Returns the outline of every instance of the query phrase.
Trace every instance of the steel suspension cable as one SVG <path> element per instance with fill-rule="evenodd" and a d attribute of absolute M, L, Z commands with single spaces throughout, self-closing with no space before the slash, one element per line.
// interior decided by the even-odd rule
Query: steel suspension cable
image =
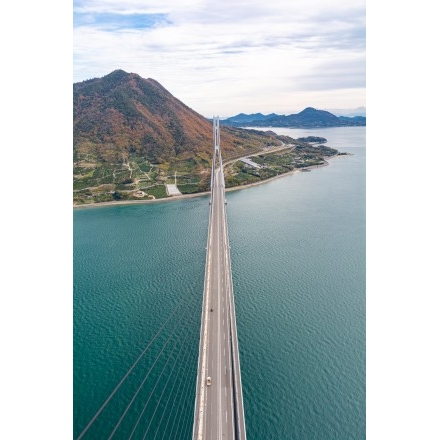
<path fill-rule="evenodd" d="M 146 403 L 145 404 L 141 413 L 137 420 L 137 421 L 130 435 L 129 439 L 131 439 L 144 413 L 148 404 L 151 399 L 153 393 L 157 386 L 162 375 L 164 370 L 163 369 L 153 388 Z M 141 385 L 144 383 L 148 375 L 149 375 L 160 356 L 164 350 L 168 342 L 171 337 L 175 332 L 178 326 L 183 322 L 183 318 L 187 316 L 184 313 L 176 325 L 173 331 L 168 338 L 165 345 L 161 350 L 143 381 Z M 169 357 L 166 364 L 167 365 L 169 361 L 170 357 Z M 187 304 L 189 310 L 189 306 L 193 304 Z M 139 388 L 137 392 L 138 394 Z M 177 345 L 177 339 L 176 342 Z M 130 404 L 131 405 L 132 401 Z"/>
<path fill-rule="evenodd" d="M 190 379 L 192 380 L 188 380 L 187 379 L 185 387 L 187 388 L 186 393 L 182 394 L 185 395 L 189 394 L 190 390 L 191 390 L 191 386 L 194 386 L 194 379 Z M 193 420 L 193 410 L 188 418 L 188 415 L 187 418 L 186 425 L 190 424 L 191 425 L 190 429 L 191 429 Z M 182 411 L 180 414 L 179 420 L 177 424 L 177 428 L 178 427 L 180 423 L 180 419 L 182 416 Z M 192 370 L 188 369 L 188 379 L 189 379 L 190 373 L 190 371 Z M 198 352 L 195 347 L 193 351 Z M 183 428 L 182 431 L 180 432 L 183 432 Z"/>
<path fill-rule="evenodd" d="M 111 439 L 120 425 L 123 419 L 127 413 L 138 394 L 142 388 L 145 382 L 148 378 L 155 365 L 168 344 L 168 343 L 173 335 L 177 326 L 176 327 L 173 331 L 168 337 L 159 353 L 151 366 L 131 400 L 125 409 L 122 415 L 118 421 L 112 432 L 108 438 L 108 440 L 112 440 Z M 175 345 L 178 342 L 176 341 Z"/>
<path fill-rule="evenodd" d="M 174 388 L 177 382 L 179 375 L 180 371 L 182 368 L 183 362 L 181 362 L 177 373 L 173 375 L 174 369 L 177 363 L 177 357 L 169 378 L 167 382 L 167 384 L 172 375 L 175 379 L 173 383 L 172 387 L 169 393 L 168 394 L 168 398 L 165 404 L 165 407 L 162 413 L 162 415 L 158 423 L 158 426 L 153 440 L 155 440 L 159 431 L 160 426 L 165 415 L 167 410 L 170 399 L 173 394 Z M 190 349 L 191 345 L 186 343 L 186 347 L 185 352 L 182 357 L 184 361 L 184 359 L 186 359 L 187 354 Z M 167 385 L 166 383 L 165 388 Z"/>
<path fill-rule="evenodd" d="M 152 422 L 159 406 L 161 401 L 167 385 L 171 377 L 171 374 L 170 374 L 159 398 L 156 404 L 156 406 L 154 411 L 151 417 L 145 433 L 144 432 L 143 440 L 144 440 L 150 428 Z M 173 371 L 178 359 L 178 357 L 176 357 L 171 373 Z M 186 327 L 187 330 L 186 335 L 189 333 L 189 329 L 190 328 Z M 183 345 L 183 343 L 179 351 L 179 355 Z M 161 374 L 162 376 L 162 374 L 165 369 L 166 365 L 165 366 Z"/>
<path fill-rule="evenodd" d="M 178 387 L 178 391 L 182 388 L 181 386 L 183 382 L 185 384 L 189 382 L 188 377 L 189 377 L 190 369 L 186 369 L 186 377 L 182 378 L 182 379 L 179 383 Z M 172 413 L 174 407 L 178 398 L 179 398 L 179 403 L 177 407 L 180 405 L 182 393 L 177 393 L 174 399 L 173 398 L 173 403 L 171 409 L 170 408 L 170 413 Z M 164 440 L 167 430 L 170 419 L 168 419 L 161 440 Z M 194 346 L 192 350 L 194 351 L 191 354 L 198 350 L 198 346 Z M 171 433 L 174 427 L 174 421 L 173 424 L 171 428 Z M 173 438 L 170 436 L 168 436 L 168 438 Z M 183 364 L 182 364 L 180 368 L 181 369 Z"/>
<path fill-rule="evenodd" d="M 180 407 L 183 397 L 183 396 L 187 395 L 191 386 L 192 383 L 193 385 L 193 381 L 187 380 L 184 386 L 184 388 L 185 392 L 183 392 L 179 401 L 179 405 Z M 183 413 L 183 411 L 180 411 L 180 412 L 177 419 L 176 430 L 176 436 L 179 431 L 179 429 L 178 429 L 180 425 Z M 189 380 L 190 371 L 189 369 L 188 372 L 188 378 Z M 172 434 L 173 432 L 174 426 L 174 422 L 173 425 L 173 427 L 171 431 Z M 193 413 L 191 413 L 191 419 L 192 421 L 192 417 Z"/>
<path fill-rule="evenodd" d="M 182 298 L 171 314 L 162 325 L 136 360 L 127 372 L 107 398 L 77 438 L 79 440 L 83 437 L 101 413 L 124 382 L 129 375 L 133 370 L 145 353 L 162 331 L 163 329 L 175 314 L 181 305 L 183 304 L 184 298 Z"/>
<path fill-rule="evenodd" d="M 178 359 L 176 357 L 172 370 L 168 379 L 165 385 L 161 395 L 156 405 L 155 409 L 145 433 L 143 439 L 146 436 L 150 428 L 150 426 L 157 411 L 162 400 L 163 395 L 167 386 L 172 373 L 174 370 L 176 363 Z M 192 320 L 187 323 L 186 330 L 185 339 L 190 335 L 192 323 L 193 325 L 195 321 L 194 315 Z M 162 415 L 162 416 L 157 427 L 155 437 L 156 437 L 161 422 L 165 413 L 165 408 L 162 414 Z M 191 344 L 187 344 L 187 349 L 185 352 L 185 356 L 188 351 L 192 345 Z M 183 364 L 182 362 L 178 370 L 180 370 Z M 169 399 L 169 397 L 167 402 L 168 404 Z M 174 390 L 174 385 L 173 388 Z"/>
<path fill-rule="evenodd" d="M 184 391 L 191 386 L 192 380 L 190 380 L 190 375 L 191 369 L 187 367 L 186 376 L 182 384 L 182 392 L 180 393 L 179 394 L 177 408 L 180 406 L 184 395 L 185 395 Z M 171 434 L 173 433 L 175 424 L 177 419 L 177 417 L 173 419 L 173 421 L 169 438 L 173 438 Z M 199 350 L 197 346 L 196 345 L 193 349 L 195 351 Z M 174 408 L 174 403 L 176 403 L 177 395 L 176 398 L 174 402 L 173 401 L 173 406 Z M 180 421 L 180 416 L 179 418 L 179 423 Z M 181 417 L 181 412 L 180 415 Z"/>

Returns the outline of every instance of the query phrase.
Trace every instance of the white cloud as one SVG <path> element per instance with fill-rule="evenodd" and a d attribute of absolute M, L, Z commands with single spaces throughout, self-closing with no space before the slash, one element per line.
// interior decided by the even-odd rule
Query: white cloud
<path fill-rule="evenodd" d="M 195 0 L 179 1 L 168 1 L 159 6 L 154 2 L 127 2 L 122 9 L 120 2 L 110 0 L 77 4 L 73 10 L 98 14 L 93 24 L 82 25 L 74 28 L 74 81 L 103 76 L 118 68 L 155 79 L 177 97 L 195 110 L 207 116 L 218 114 L 228 116 L 241 112 L 291 113 L 319 104 L 319 108 L 354 108 L 365 105 L 365 1 L 343 1 L 336 4 L 323 0 L 311 4 L 304 1 L 294 2 L 282 0 L 275 2 L 226 1 L 220 2 Z M 99 13 L 137 11 L 143 14 L 166 14 L 166 19 L 145 27 L 127 28 L 109 31 L 99 25 Z"/>
<path fill-rule="evenodd" d="M 180 9 L 184 10 L 193 8 L 203 3 L 203 0 L 173 0 L 159 1 L 155 0 L 151 1 L 145 0 L 131 0 L 122 2 L 119 0 L 81 0 L 79 1 L 74 1 L 74 12 L 87 13 L 117 13 L 125 15 L 126 14 L 154 14 L 163 13 L 168 14 Z"/>

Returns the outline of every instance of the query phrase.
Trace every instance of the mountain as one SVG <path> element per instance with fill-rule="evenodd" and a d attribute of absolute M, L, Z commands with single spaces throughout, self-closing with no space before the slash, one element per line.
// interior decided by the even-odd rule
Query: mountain
<path fill-rule="evenodd" d="M 212 122 L 190 108 L 176 98 L 154 79 L 145 79 L 136 74 L 117 70 L 101 78 L 96 78 L 73 84 L 73 200 L 75 205 L 123 200 L 162 198 L 169 196 L 166 185 L 177 181 L 180 191 L 185 194 L 208 191 L 210 183 L 210 173 L 213 148 L 213 133 Z M 291 142 L 291 138 L 277 135 L 273 132 L 222 126 L 220 138 L 223 160 L 237 158 L 261 151 L 265 148 Z"/>
<path fill-rule="evenodd" d="M 240 114 L 222 121 L 222 125 L 249 127 L 278 127 L 301 128 L 315 128 L 330 127 L 353 126 L 366 126 L 366 117 L 358 116 L 352 118 L 343 116 L 339 117 L 327 111 L 314 109 L 309 107 L 297 114 L 285 115 L 278 115 L 272 114 L 265 116 L 258 113 L 255 115 L 262 115 L 255 119 L 252 115 Z"/>
<path fill-rule="evenodd" d="M 249 115 L 242 113 L 241 113 L 231 118 L 228 118 L 227 120 L 235 123 L 240 124 L 248 122 L 258 121 L 265 120 L 269 118 L 279 116 L 274 113 L 273 113 L 269 115 L 263 115 L 262 113 L 250 114 Z"/>
<path fill-rule="evenodd" d="M 207 119 L 190 108 L 176 98 L 154 79 L 144 79 L 134 73 L 127 73 L 122 70 L 117 70 L 101 78 L 96 78 L 73 84 L 73 136 L 74 158 L 88 156 L 99 162 L 123 162 L 133 155 L 143 157 L 154 163 L 172 162 L 190 159 L 200 163 L 210 159 L 212 152 L 212 125 Z M 262 132 L 258 133 L 222 127 L 221 136 L 222 153 L 224 158 L 256 149 L 266 145 L 270 137 Z"/>

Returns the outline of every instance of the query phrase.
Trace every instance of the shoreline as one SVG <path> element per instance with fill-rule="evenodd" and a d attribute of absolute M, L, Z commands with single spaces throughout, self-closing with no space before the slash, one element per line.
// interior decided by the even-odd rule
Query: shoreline
<path fill-rule="evenodd" d="M 164 198 L 145 200 L 134 200 L 114 201 L 77 205 L 73 205 L 73 209 L 84 208 L 93 208 L 105 206 L 132 205 L 141 204 L 147 204 L 159 202 L 169 202 L 175 200 L 180 200 L 188 198 L 200 197 L 210 195 L 210 191 L 196 193 L 178 195 Z M 340 157 L 348 156 L 351 154 L 346 154 L 344 155 L 339 155 L 327 157 L 324 157 L 324 164 L 320 165 L 314 165 L 286 172 L 270 178 L 249 184 L 236 186 L 235 187 L 225 188 L 225 192 L 228 192 L 245 189 L 267 183 L 276 179 L 302 172 L 302 170 L 307 170 L 309 171 L 313 169 L 325 167 L 329 165 L 328 160 Z"/>

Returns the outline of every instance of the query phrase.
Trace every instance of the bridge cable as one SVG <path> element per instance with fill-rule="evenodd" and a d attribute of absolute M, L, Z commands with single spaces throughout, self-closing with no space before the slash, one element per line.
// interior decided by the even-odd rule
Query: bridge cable
<path fill-rule="evenodd" d="M 179 398 L 179 405 L 178 403 L 177 408 L 179 407 L 181 399 L 183 394 L 179 392 L 175 394 L 174 395 L 173 404 L 171 405 L 170 414 L 174 413 L 173 412 L 174 406 L 175 405 L 178 398 Z M 182 376 L 180 377 L 178 385 L 178 390 L 180 390 L 180 387 L 182 383 L 187 383 L 186 379 L 188 379 L 190 369 L 187 369 L 186 376 L 185 378 Z M 171 419 L 169 417 L 165 426 L 164 431 L 162 435 L 162 440 L 163 440 L 167 431 L 168 425 Z M 171 429 L 171 433 L 174 427 L 174 423 Z M 176 417 L 172 419 L 175 421 Z M 174 387 L 175 383 L 173 386 L 173 390 L 175 388 Z M 169 439 L 172 436 L 168 436 Z M 180 370 L 182 367 L 181 365 Z"/>
<path fill-rule="evenodd" d="M 178 381 L 178 379 L 180 376 L 180 369 L 181 371 L 183 365 L 186 364 L 186 359 L 189 351 L 192 346 L 191 344 L 186 344 L 186 348 L 185 352 L 182 357 L 185 361 L 180 363 L 177 373 L 173 375 L 175 379 L 173 383 L 172 387 L 169 393 L 168 394 L 168 398 L 165 404 L 165 407 L 162 413 L 162 415 L 158 423 L 158 426 L 153 440 L 155 440 L 157 436 L 163 419 L 165 415 L 172 395 L 174 395 L 173 393 L 175 386 Z M 175 365 L 174 365 L 171 373 L 175 372 L 174 371 Z M 170 376 L 171 377 L 172 373 Z"/>
<path fill-rule="evenodd" d="M 179 368 L 179 376 L 174 382 L 173 387 L 173 391 L 177 383 L 179 388 L 181 388 L 181 384 L 190 384 L 194 381 L 187 380 L 191 371 L 191 367 L 186 369 L 186 376 L 181 375 L 180 372 L 184 366 L 191 364 L 190 360 L 195 360 L 194 356 L 195 350 L 198 346 L 193 346 L 193 344 L 186 344 L 192 349 L 189 353 L 189 355 L 185 354 L 184 360 L 181 364 Z M 176 401 L 177 397 L 179 397 L 179 403 L 176 408 L 179 408 L 180 403 L 186 394 L 185 393 L 177 392 L 177 394 L 173 393 L 175 397 L 169 413 L 172 414 Z M 158 434 L 162 420 L 165 414 L 163 413 L 158 425 L 156 431 L 154 438 L 156 438 Z M 165 425 L 163 436 L 165 436 L 170 418 L 169 416 L 166 426 Z M 191 341 L 196 335 L 194 330 L 194 335 L 191 335 L 186 339 Z M 194 318 L 191 322 L 194 324 L 195 320 L 194 314 L 192 317 Z M 179 413 L 179 409 L 175 417 L 173 417 L 174 421 Z M 166 406 L 168 408 L 169 399 L 168 399 Z M 165 412 L 166 408 L 165 407 L 164 412 Z"/>
<path fill-rule="evenodd" d="M 144 440 L 150 428 L 152 422 L 159 406 L 169 380 L 172 376 L 170 375 L 157 402 L 154 412 L 150 419 L 150 422 L 144 434 L 143 438 Z M 168 358 L 167 362 L 162 371 L 161 374 L 158 379 L 159 382 L 159 380 L 165 370 L 166 366 L 171 358 L 171 353 L 169 358 Z M 186 326 L 186 335 L 188 335 L 189 331 L 189 326 Z M 177 357 L 176 359 L 172 370 L 173 371 L 177 361 Z M 180 354 L 180 350 L 183 348 L 181 347 L 179 351 L 179 355 Z M 172 350 L 174 351 L 175 346 Z M 177 345 L 177 340 L 176 343 Z"/>
<path fill-rule="evenodd" d="M 188 418 L 187 416 L 186 422 L 185 424 L 185 420 L 182 420 L 182 427 L 181 432 L 184 432 L 184 427 L 185 425 L 190 434 L 192 430 L 193 420 L 193 413 L 194 415 L 193 411 Z M 182 417 L 183 413 L 181 412 L 179 416 L 179 419 L 176 426 L 177 432 L 180 425 L 180 420 Z M 191 382 L 187 382 L 186 388 L 190 388 L 194 381 L 194 379 L 192 379 Z M 190 390 L 186 391 L 189 392 L 189 391 Z"/>
<path fill-rule="evenodd" d="M 177 406 L 178 408 L 181 404 L 184 395 L 185 396 L 186 395 L 190 388 L 193 383 L 193 382 L 192 378 L 190 381 L 190 369 L 187 369 L 186 379 L 185 379 L 183 387 L 183 391 L 180 395 L 179 401 Z M 175 424 L 176 424 L 177 417 L 173 419 L 173 423 L 171 428 L 171 432 L 169 438 L 176 438 L 171 435 L 173 433 Z M 180 423 L 180 419 L 182 415 L 182 412 L 180 412 L 178 421 L 176 427 L 178 427 Z M 198 351 L 198 346 L 193 349 Z M 192 414 L 191 416 L 191 421 L 192 419 Z"/>
<path fill-rule="evenodd" d="M 77 438 L 77 440 L 80 440 L 85 434 L 101 413 L 118 390 L 122 385 L 134 368 L 150 347 L 155 340 L 160 334 L 166 325 L 176 313 L 183 303 L 185 298 L 182 298 L 171 314 L 162 325 L 136 360 L 124 376 L 110 394 L 86 426 L 81 433 Z"/>
<path fill-rule="evenodd" d="M 134 399 L 139 392 L 152 370 L 159 358 L 163 352 L 171 337 L 175 334 L 176 330 L 181 323 L 185 320 L 187 316 L 185 312 L 184 314 L 182 314 L 180 319 L 177 323 L 171 334 L 169 336 L 161 350 L 157 356 L 144 379 L 141 384 L 132 400 L 129 405 L 130 407 Z M 171 353 L 168 358 L 166 363 L 150 394 L 148 400 L 143 409 L 130 435 L 129 439 L 131 439 L 142 417 L 151 398 L 153 393 L 157 386 L 165 368 L 171 358 L 173 352 L 178 341 L 177 339 Z M 193 305 L 192 303 L 187 303 L 188 312 Z M 118 423 L 119 424 L 121 420 L 125 415 L 129 408 L 128 406 L 125 411 L 123 415 Z"/>
<path fill-rule="evenodd" d="M 181 401 L 184 394 L 185 393 L 181 392 L 176 394 L 173 400 L 173 403 L 170 410 L 171 414 L 176 403 L 177 399 L 179 399 L 179 404 L 178 402 L 177 409 L 179 406 Z M 178 389 L 179 387 L 179 391 L 183 382 L 183 387 L 185 387 L 187 383 L 188 383 L 192 382 L 189 380 L 190 369 L 187 369 L 185 378 L 179 382 Z M 170 418 L 168 418 L 167 423 L 164 429 L 164 432 L 161 439 L 163 440 L 165 438 L 165 434 L 167 431 L 168 425 L 170 421 Z M 173 431 L 176 418 L 173 419 L 173 424 L 171 428 L 171 432 Z M 194 349 L 193 347 L 193 354 L 198 348 L 196 345 Z M 181 364 L 180 369 L 183 368 Z M 170 436 L 168 436 L 168 438 L 173 438 Z"/>
<path fill-rule="evenodd" d="M 120 424 L 130 408 L 132 404 L 142 388 L 145 382 L 148 378 L 155 365 L 168 344 L 168 343 L 173 335 L 174 335 L 175 329 L 173 331 L 168 337 L 159 353 L 139 386 L 131 400 L 125 409 L 122 415 L 118 421 L 112 432 L 108 438 L 108 440 L 112 438 Z"/>
<path fill-rule="evenodd" d="M 186 368 L 186 374 L 180 382 L 179 385 L 183 383 L 183 388 L 188 388 L 189 384 L 189 389 L 184 392 L 179 394 L 181 397 L 179 401 L 179 405 L 177 407 L 178 409 L 180 405 L 181 407 L 180 402 L 184 396 L 188 396 L 191 391 L 191 386 L 194 382 L 194 379 L 190 377 L 192 372 L 195 373 L 196 369 L 191 368 L 192 360 L 195 367 L 196 365 L 197 358 L 194 356 L 197 351 L 198 353 L 198 346 L 190 344 L 190 350 L 188 355 L 185 354 L 185 362 L 179 366 L 179 372 L 186 366 L 191 366 Z M 155 434 L 154 438 L 157 437 L 161 422 L 163 418 L 163 414 L 160 421 Z M 172 413 L 176 399 L 175 397 L 170 413 Z M 179 414 L 187 408 L 185 407 L 176 413 Z M 164 434 L 165 436 L 166 429 L 168 425 L 168 419 Z M 166 406 L 168 406 L 168 399 Z M 195 332 L 193 336 L 196 336 Z M 173 387 L 174 390 L 174 384 Z"/>
<path fill-rule="evenodd" d="M 179 390 L 175 395 L 170 412 L 171 414 L 178 399 L 177 408 L 181 405 L 182 398 L 185 395 L 184 390 L 189 384 L 194 383 L 190 376 L 191 369 L 186 367 L 185 377 L 183 377 L 178 386 Z M 196 353 L 198 353 L 198 346 L 194 345 L 190 354 L 191 357 Z M 169 418 L 165 427 L 164 434 L 163 432 L 162 440 L 163 440 L 167 431 L 168 426 L 171 419 Z M 176 420 L 176 416 L 173 419 L 173 424 L 171 427 L 171 433 L 174 428 L 174 424 Z M 180 371 L 183 367 L 183 365 L 180 365 Z M 168 438 L 173 438 L 170 434 Z M 186 365 L 190 362 L 186 362 L 185 365 Z"/>

